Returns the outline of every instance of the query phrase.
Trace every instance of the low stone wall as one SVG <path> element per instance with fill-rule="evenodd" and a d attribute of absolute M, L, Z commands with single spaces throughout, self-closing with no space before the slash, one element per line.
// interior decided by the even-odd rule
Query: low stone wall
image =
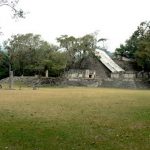
<path fill-rule="evenodd" d="M 131 72 L 127 71 L 129 72 L 119 73 L 111 73 L 111 78 L 114 79 L 137 79 L 135 78 L 144 79 L 149 79 L 150 77 L 150 72 L 133 72 L 129 71 Z"/>
<path fill-rule="evenodd" d="M 150 83 L 148 83 L 148 81 L 139 80 L 129 79 L 114 79 L 108 78 L 106 79 L 66 79 L 63 83 L 63 85 L 70 86 L 77 86 L 94 87 L 100 87 L 117 88 L 121 88 L 138 89 L 146 89 L 150 88 Z"/>
<path fill-rule="evenodd" d="M 81 79 L 75 78 L 77 79 L 65 79 L 62 83 L 62 85 L 69 86 L 79 86 L 92 87 L 96 87 L 100 86 L 102 81 L 101 80 L 91 79 Z"/>
<path fill-rule="evenodd" d="M 128 79 L 132 79 L 136 78 L 136 73 L 124 73 L 123 76 L 123 78 Z"/>
<path fill-rule="evenodd" d="M 140 88 L 141 89 L 145 89 L 150 88 L 150 84 L 147 79 L 144 81 L 140 79 L 130 79 L 132 78 L 116 79 L 109 78 L 103 79 L 99 78 L 93 79 L 73 78 L 74 79 L 60 78 L 48 78 L 42 77 L 44 78 L 30 77 L 14 77 L 14 83 L 21 83 L 27 86 L 32 86 L 30 87 L 38 86 L 36 87 L 44 86 L 42 87 L 49 86 L 76 86 L 93 87 L 101 87 L 118 88 L 127 88 L 136 89 Z M 4 84 L 8 83 L 9 79 L 10 78 L 5 78 L 7 79 L 0 80 L 0 84 Z"/>
<path fill-rule="evenodd" d="M 63 79 L 59 77 L 58 78 L 48 77 L 50 78 L 43 77 L 39 78 L 38 76 L 32 77 L 34 76 L 22 76 L 24 77 L 20 76 L 20 77 L 15 76 L 14 78 L 13 76 L 13 80 L 14 84 L 22 84 L 26 86 L 40 86 L 53 85 L 51 86 L 55 85 L 58 86 L 56 85 L 60 85 L 63 80 Z M 9 81 L 9 77 L 1 80 L 0 79 L 0 84 L 8 84 Z"/>
<path fill-rule="evenodd" d="M 120 78 L 120 74 L 118 73 L 111 73 L 111 78 L 114 79 L 119 79 Z"/>
<path fill-rule="evenodd" d="M 147 78 L 145 79 L 150 78 L 150 72 L 141 72 L 143 71 L 139 72 L 136 74 L 136 78 Z"/>
<path fill-rule="evenodd" d="M 114 80 L 110 81 L 106 80 L 103 80 L 101 87 L 105 87 L 118 88 L 127 88 L 136 89 L 137 88 L 136 85 L 135 81 L 130 79 L 131 80 L 127 79 L 129 80 Z"/>

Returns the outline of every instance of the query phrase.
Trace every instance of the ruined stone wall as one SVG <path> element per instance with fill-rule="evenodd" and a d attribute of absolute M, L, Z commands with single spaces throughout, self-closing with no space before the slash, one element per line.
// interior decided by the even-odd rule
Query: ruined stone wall
<path fill-rule="evenodd" d="M 96 76 L 96 71 L 94 70 L 84 69 L 80 70 L 82 69 L 78 70 L 80 69 L 71 69 L 65 73 L 65 77 L 69 79 L 73 79 L 78 78 L 80 79 L 81 78 L 85 79 L 83 78 L 89 79 L 87 78 L 94 79 Z"/>
<path fill-rule="evenodd" d="M 117 59 L 113 59 L 118 65 L 126 71 L 133 71 L 137 70 L 137 67 L 135 62 L 131 62 L 119 60 Z"/>
<path fill-rule="evenodd" d="M 45 86 L 49 85 L 54 86 L 61 85 L 62 81 L 63 83 L 63 78 L 59 77 L 55 78 L 53 77 L 47 77 L 49 78 L 44 77 L 40 77 L 40 78 L 37 76 L 22 76 L 24 77 L 20 76 L 14 76 L 13 78 L 14 84 L 21 85 L 29 87 L 38 86 Z M 8 84 L 9 80 L 9 77 L 1 80 L 0 79 L 0 84 Z"/>
<path fill-rule="evenodd" d="M 28 77 L 23 77 L 25 78 L 19 77 L 14 77 L 14 83 L 18 82 L 22 82 L 23 83 L 27 86 L 29 86 L 33 87 L 35 85 L 36 87 L 36 85 L 40 87 L 51 86 L 60 86 L 64 87 L 69 86 L 76 86 L 93 87 L 101 87 L 118 88 L 123 88 L 140 89 L 145 89 L 150 88 L 150 84 L 147 79 L 144 81 L 140 79 L 113 79 L 109 78 L 101 79 L 88 79 L 78 78 L 74 79 L 60 78 L 42 78 Z M 7 78 L 0 81 L 0 84 L 7 83 L 9 79 Z"/>
<path fill-rule="evenodd" d="M 80 63 L 75 65 L 73 69 L 89 70 L 94 70 L 96 73 L 96 78 L 106 78 L 110 77 L 111 72 L 95 57 L 93 56 L 89 56 L 91 57 L 87 57 L 83 59 Z"/>
<path fill-rule="evenodd" d="M 121 80 L 123 79 L 114 79 L 108 78 L 106 79 L 68 79 L 64 81 L 63 80 L 63 85 L 66 86 L 76 86 L 93 87 L 100 87 L 115 88 L 119 88 L 136 89 L 146 89 L 150 88 L 150 83 L 146 81 L 141 80 L 125 79 Z"/>
<path fill-rule="evenodd" d="M 150 72 L 140 72 L 126 71 L 127 72 L 119 73 L 111 73 L 111 79 L 149 79 L 150 77 Z"/>

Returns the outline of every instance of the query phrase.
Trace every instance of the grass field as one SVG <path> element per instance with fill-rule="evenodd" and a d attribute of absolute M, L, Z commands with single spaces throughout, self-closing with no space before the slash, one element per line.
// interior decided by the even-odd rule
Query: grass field
<path fill-rule="evenodd" d="M 150 91 L 146 90 L 130 90 L 112 89 L 90 88 L 46 88 L 48 89 L 31 90 L 33 89 L 11 90 L 0 90 L 0 150 L 8 149 L 9 150 L 150 150 Z"/>

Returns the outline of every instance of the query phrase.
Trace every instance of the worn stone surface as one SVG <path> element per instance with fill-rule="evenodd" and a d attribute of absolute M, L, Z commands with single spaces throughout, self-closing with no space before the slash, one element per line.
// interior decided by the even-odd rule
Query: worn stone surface
<path fill-rule="evenodd" d="M 13 79 L 14 83 L 19 84 L 24 84 L 24 85 L 33 87 L 34 86 L 39 86 L 54 85 L 60 85 L 62 81 L 62 78 L 51 78 L 53 77 L 45 78 L 46 77 L 40 78 L 36 76 L 32 77 L 34 76 L 27 76 L 21 77 L 23 76 L 19 77 L 15 76 Z M 9 82 L 9 78 L 5 78 L 5 79 L 0 80 L 0 84 L 8 84 Z"/>
<path fill-rule="evenodd" d="M 71 69 L 65 73 L 65 77 L 69 79 L 79 78 L 83 78 L 88 79 L 89 78 L 94 79 L 96 76 L 96 71 L 95 70 L 83 69 Z"/>
<path fill-rule="evenodd" d="M 63 85 L 72 86 L 80 86 L 93 87 L 97 87 L 101 84 L 101 80 L 91 79 L 67 79 L 63 81 Z"/>
<path fill-rule="evenodd" d="M 95 77 L 98 78 L 106 78 L 110 77 L 110 73 L 111 73 L 98 59 L 94 56 L 88 56 L 90 57 L 86 57 L 83 59 L 82 60 L 80 63 L 76 64 L 75 63 L 72 69 L 76 69 L 87 70 L 91 70 L 95 71 Z"/>
<path fill-rule="evenodd" d="M 104 87 L 108 87 L 121 88 L 131 88 L 135 89 L 136 87 L 135 81 L 133 80 L 117 80 L 109 81 L 103 80 L 102 85 L 100 86 Z"/>
<path fill-rule="evenodd" d="M 123 88 L 140 89 L 145 89 L 150 88 L 150 84 L 149 80 L 144 80 L 144 81 L 140 79 L 128 79 L 130 78 L 124 79 L 116 79 L 108 78 L 102 79 L 98 78 L 92 79 L 74 78 L 66 79 L 68 78 L 48 78 L 42 77 L 44 78 L 28 77 L 14 77 L 14 83 L 22 83 L 26 85 L 27 86 L 33 87 L 56 86 L 76 86 L 93 87 L 104 87 L 119 88 Z M 9 79 L 10 78 L 5 78 L 7 79 L 0 80 L 0 84 L 7 83 L 8 83 Z"/>
<path fill-rule="evenodd" d="M 116 59 L 113 59 L 118 65 L 126 71 L 133 71 L 137 70 L 137 66 L 136 66 L 135 62 L 130 62 Z"/>
<path fill-rule="evenodd" d="M 147 81 L 145 81 L 145 82 L 141 80 L 127 79 L 119 79 L 121 80 L 115 79 L 108 78 L 104 79 L 73 79 L 69 80 L 69 79 L 64 81 L 63 84 L 67 86 L 78 86 L 95 87 L 101 87 L 118 88 L 122 88 L 139 89 L 145 89 L 150 88 L 150 83 Z"/>

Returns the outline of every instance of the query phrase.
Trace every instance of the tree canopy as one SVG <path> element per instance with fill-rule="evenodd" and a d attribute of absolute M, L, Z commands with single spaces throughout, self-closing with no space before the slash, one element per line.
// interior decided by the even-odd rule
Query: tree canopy
<path fill-rule="evenodd" d="M 70 67 L 75 63 L 80 61 L 87 56 L 93 54 L 98 47 L 97 45 L 98 41 L 95 35 L 96 34 L 88 34 L 81 37 L 77 38 L 73 36 L 64 35 L 58 38 L 57 39 L 58 42 L 61 48 L 62 48 L 66 51 L 67 61 L 67 66 Z"/>
<path fill-rule="evenodd" d="M 136 31 L 134 31 L 134 32 L 130 38 L 126 41 L 124 45 L 122 44 L 121 43 L 120 48 L 117 48 L 115 52 L 115 53 L 126 57 L 135 59 L 136 62 L 139 67 L 144 70 L 150 70 L 150 22 L 142 22 L 138 27 Z"/>
<path fill-rule="evenodd" d="M 11 36 L 9 39 L 4 42 L 3 46 L 5 50 L 6 51 L 0 51 L 1 58 L 0 62 L 0 66 L 5 66 L 3 71 L 0 71 L 2 75 L 1 76 L 1 77 L 8 76 L 8 66 L 11 66 L 11 68 L 14 72 L 15 75 L 36 75 L 34 74 L 44 75 L 46 70 L 50 71 L 49 72 L 49 76 L 58 76 L 63 73 L 63 71 L 73 67 L 76 63 L 80 63 L 83 59 L 90 55 L 93 55 L 97 47 L 97 43 L 98 41 L 95 35 L 93 34 L 88 34 L 77 38 L 73 36 L 64 35 L 57 38 L 57 39 L 59 46 L 52 44 L 49 43 L 41 38 L 41 36 L 35 34 L 29 33 L 27 34 L 19 34 Z"/>
<path fill-rule="evenodd" d="M 47 68 L 50 71 L 51 75 L 56 76 L 60 74 L 60 71 L 64 69 L 65 65 L 64 62 L 65 64 L 64 56 L 65 56 L 64 52 L 58 52 L 58 47 L 43 40 L 42 40 L 40 35 L 34 35 L 31 33 L 27 34 L 20 34 L 12 36 L 11 38 L 4 42 L 5 53 L 8 57 L 8 60 L 7 60 L 12 66 L 13 72 L 14 70 L 15 75 L 29 75 L 40 74 L 44 74 L 44 72 Z"/>
<path fill-rule="evenodd" d="M 19 0 L 0 0 L 0 7 L 5 6 L 10 7 L 13 12 L 13 17 L 16 18 L 24 18 L 25 16 L 24 11 L 22 9 L 18 9 L 17 6 L 19 2 Z"/>
<path fill-rule="evenodd" d="M 9 71 L 8 67 L 9 69 L 8 64 L 8 60 L 7 62 L 8 59 L 6 54 L 5 56 L 5 52 L 2 51 L 0 47 L 0 79 L 8 76 L 9 72 Z"/>

